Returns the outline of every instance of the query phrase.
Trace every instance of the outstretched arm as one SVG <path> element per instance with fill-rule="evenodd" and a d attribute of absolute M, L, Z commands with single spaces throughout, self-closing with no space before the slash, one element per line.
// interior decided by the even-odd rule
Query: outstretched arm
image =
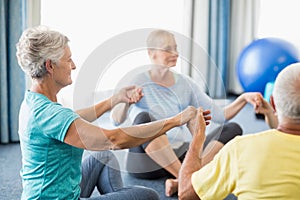
<path fill-rule="evenodd" d="M 201 199 L 197 195 L 192 186 L 191 177 L 194 172 L 202 168 L 202 162 L 201 157 L 203 146 L 205 139 L 205 132 L 206 126 L 209 122 L 204 121 L 210 119 L 210 118 L 203 116 L 209 113 L 207 111 L 203 113 L 203 109 L 198 109 L 197 116 L 189 122 L 188 121 L 188 126 L 193 135 L 193 139 L 187 152 L 181 168 L 179 174 L 179 181 L 178 196 L 180 200 L 188 200 Z"/>
<path fill-rule="evenodd" d="M 80 118 L 75 120 L 70 126 L 65 137 L 64 142 L 73 146 L 90 150 L 98 150 L 119 149 L 123 149 L 132 147 L 137 146 L 155 138 L 163 134 L 167 131 L 174 127 L 183 125 L 196 115 L 196 108 L 190 106 L 180 113 L 175 116 L 165 119 L 157 121 L 135 126 L 120 128 L 109 130 L 96 126 Z"/>
<path fill-rule="evenodd" d="M 97 104 L 88 108 L 83 109 L 76 111 L 80 116 L 80 117 L 89 122 L 91 122 L 95 120 L 118 104 L 130 104 L 139 101 L 142 96 L 141 89 L 140 89 L 135 86 L 129 86 L 121 89 L 120 91 L 109 98 L 100 102 Z"/>
<path fill-rule="evenodd" d="M 252 104 L 255 111 L 260 105 L 259 104 L 261 103 L 261 99 L 263 99 L 261 93 L 257 92 L 247 92 L 242 94 L 238 97 L 224 109 L 225 119 L 228 120 L 232 119 L 235 115 L 237 115 L 240 110 L 248 103 Z"/>

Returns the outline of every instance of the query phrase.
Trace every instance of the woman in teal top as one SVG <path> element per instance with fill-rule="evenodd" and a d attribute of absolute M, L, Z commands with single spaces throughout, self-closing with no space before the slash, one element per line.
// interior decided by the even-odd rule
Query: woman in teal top
<path fill-rule="evenodd" d="M 111 97 L 99 103 L 92 107 L 74 112 L 70 109 L 64 107 L 57 102 L 57 94 L 63 87 L 72 84 L 71 73 L 76 67 L 72 59 L 67 37 L 56 31 L 51 30 L 46 27 L 39 26 L 25 30 L 17 45 L 17 56 L 20 67 L 32 78 L 31 88 L 25 93 L 25 97 L 20 109 L 19 131 L 22 156 L 22 167 L 21 172 L 23 188 L 22 199 L 70 199 L 89 198 L 96 186 L 101 195 L 95 199 L 158 199 L 157 193 L 150 189 L 142 187 L 123 187 L 117 160 L 111 152 L 102 150 L 129 148 L 141 144 L 157 137 L 173 127 L 183 125 L 196 115 L 196 108 L 190 107 L 174 117 L 141 126 L 134 126 L 120 129 L 120 128 L 109 130 L 90 124 L 96 119 L 115 105 L 122 102 L 130 103 L 139 100 L 141 94 L 133 85 L 122 89 Z M 83 149 L 92 150 L 95 152 L 82 161 Z M 147 131 L 148 136 L 139 137 L 139 133 Z"/>

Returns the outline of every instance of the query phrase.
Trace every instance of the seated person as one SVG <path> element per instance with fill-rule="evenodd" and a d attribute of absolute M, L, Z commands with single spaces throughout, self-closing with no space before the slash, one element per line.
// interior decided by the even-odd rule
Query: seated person
<path fill-rule="evenodd" d="M 204 164 L 210 162 L 216 153 L 229 141 L 237 135 L 242 135 L 242 130 L 238 124 L 234 123 L 225 123 L 225 121 L 232 119 L 247 103 L 251 103 L 256 110 L 263 96 L 259 93 L 245 93 L 241 95 L 224 108 L 217 106 L 209 96 L 201 90 L 197 83 L 188 76 L 174 72 L 171 68 L 175 66 L 178 58 L 177 45 L 173 34 L 164 30 L 155 30 L 149 34 L 147 41 L 148 54 L 152 64 L 149 71 L 146 71 L 135 76 L 131 83 L 138 86 L 142 90 L 143 96 L 139 101 L 134 104 L 122 103 L 116 106 L 112 111 L 111 117 L 116 125 L 123 123 L 127 116 L 128 110 L 134 124 L 141 124 L 161 119 L 175 114 L 180 112 L 188 106 L 202 107 L 206 110 L 211 110 L 212 117 L 213 121 L 223 125 L 214 130 L 208 135 L 204 145 L 203 160 Z M 185 134 L 191 134 L 187 128 L 182 126 L 172 130 L 155 139 L 145 143 L 138 147 L 130 148 L 127 158 L 127 169 L 131 175 L 140 178 L 158 178 L 166 176 L 173 177 L 165 181 L 165 190 L 166 196 L 170 196 L 177 192 L 178 181 L 177 180 L 181 166 L 188 144 L 184 143 L 185 139 Z"/>
<path fill-rule="evenodd" d="M 284 68 L 279 74 L 276 79 L 273 94 L 272 101 L 278 117 L 278 124 L 277 128 L 250 135 L 236 137 L 223 148 L 219 152 L 210 163 L 206 165 L 202 163 L 201 152 L 201 148 L 205 139 L 205 122 L 202 118 L 200 109 L 197 120 L 200 124 L 194 123 L 193 128 L 193 139 L 182 166 L 179 175 L 179 188 L 178 195 L 180 200 L 207 199 L 224 199 L 228 194 L 232 193 L 236 195 L 239 200 L 248 199 L 299 199 L 300 193 L 300 173 L 299 173 L 300 153 L 300 63 L 296 63 Z"/>
<path fill-rule="evenodd" d="M 42 26 L 25 29 L 17 44 L 17 56 L 19 64 L 24 71 L 31 77 L 32 83 L 30 90 L 26 91 L 19 113 L 19 131 L 22 159 L 21 175 L 23 188 L 22 199 L 70 199 L 77 200 L 81 198 L 89 198 L 96 186 L 101 195 L 91 199 L 113 199 L 117 200 L 146 199 L 159 199 L 158 193 L 151 189 L 143 187 L 123 187 L 117 161 L 113 154 L 108 150 L 129 148 L 142 144 L 163 134 L 171 128 L 185 124 L 196 114 L 196 108 L 189 107 L 179 114 L 159 121 L 138 126 L 134 126 L 109 130 L 93 125 L 92 122 L 121 101 L 129 103 L 139 100 L 140 96 L 133 85 L 122 89 L 111 97 L 98 103 L 94 106 L 76 111 L 66 108 L 57 102 L 57 93 L 63 88 L 72 83 L 71 71 L 76 69 L 68 43 L 69 39 L 65 35 Z M 96 152 L 82 161 L 83 149 L 91 150 Z M 143 133 L 143 137 L 139 136 Z"/>

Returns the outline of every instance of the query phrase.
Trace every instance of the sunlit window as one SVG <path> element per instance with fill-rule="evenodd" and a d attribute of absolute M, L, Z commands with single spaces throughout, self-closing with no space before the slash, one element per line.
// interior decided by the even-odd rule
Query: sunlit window
<path fill-rule="evenodd" d="M 300 4 L 300 0 L 261 0 L 260 3 L 259 26 L 258 31 L 258 38 L 271 37 L 275 37 L 283 39 L 292 43 L 300 50 L 300 30 L 298 27 L 300 16 L 300 10 L 299 12 Z"/>
<path fill-rule="evenodd" d="M 70 44 L 74 60 L 77 66 L 76 72 L 73 75 L 73 79 L 75 79 L 80 68 L 90 53 L 94 51 L 101 44 L 111 38 L 119 34 L 136 29 L 147 28 L 160 28 L 172 30 L 182 34 L 183 18 L 183 6 L 184 0 L 153 0 L 149 1 L 133 0 L 128 1 L 120 0 L 65 0 L 41 0 L 41 24 L 49 26 L 62 32 L 68 36 L 71 40 Z M 136 67 L 150 64 L 146 50 L 134 51 L 123 56 L 116 60 L 110 65 L 106 75 L 102 77 L 101 84 L 101 90 L 113 89 L 118 81 L 122 76 Z"/>

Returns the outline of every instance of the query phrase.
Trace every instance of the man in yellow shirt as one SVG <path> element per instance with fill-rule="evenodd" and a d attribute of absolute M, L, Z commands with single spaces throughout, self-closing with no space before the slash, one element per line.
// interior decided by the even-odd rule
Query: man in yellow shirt
<path fill-rule="evenodd" d="M 248 199 L 299 199 L 300 195 L 300 89 L 300 62 L 287 67 L 279 73 L 275 82 L 272 100 L 272 104 L 278 116 L 278 124 L 277 128 L 258 133 L 245 136 L 238 136 L 226 145 L 221 150 L 210 163 L 202 167 L 201 160 L 201 151 L 205 135 L 205 119 L 198 121 L 203 117 L 201 109 L 197 117 L 194 121 L 192 128 L 193 133 L 193 139 L 181 169 L 179 177 L 179 199 L 212 199 L 216 200 L 225 198 L 228 194 L 232 193 L 236 195 L 239 200 Z"/>

